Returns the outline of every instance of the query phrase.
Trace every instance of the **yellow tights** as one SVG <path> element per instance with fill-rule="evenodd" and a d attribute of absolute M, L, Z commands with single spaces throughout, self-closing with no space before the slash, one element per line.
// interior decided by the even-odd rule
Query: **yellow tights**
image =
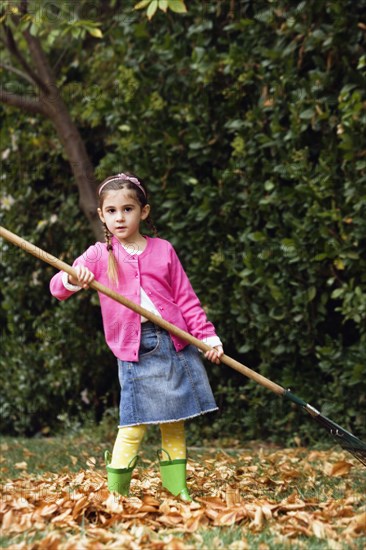
<path fill-rule="evenodd" d="M 116 440 L 114 445 L 110 467 L 115 468 L 127 468 L 138 452 L 141 443 L 147 429 L 147 425 L 141 425 L 119 428 Z M 186 458 L 186 448 L 184 420 L 178 422 L 166 423 L 160 424 L 161 436 L 162 442 L 161 447 L 169 453 L 171 460 Z M 168 459 L 164 452 L 163 461 Z"/>
<path fill-rule="evenodd" d="M 184 421 L 179 421 L 181 422 L 177 422 L 160 424 L 161 438 L 161 448 L 168 452 L 171 460 L 180 459 L 186 459 L 186 451 L 185 430 Z M 164 461 L 169 459 L 164 452 L 162 458 Z"/>

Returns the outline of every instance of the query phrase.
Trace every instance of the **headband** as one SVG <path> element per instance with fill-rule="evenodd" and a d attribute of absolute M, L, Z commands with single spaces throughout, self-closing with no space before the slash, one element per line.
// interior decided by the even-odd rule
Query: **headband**
<path fill-rule="evenodd" d="M 99 190 L 99 195 L 100 195 L 104 187 L 109 183 L 113 181 L 122 179 L 125 180 L 129 181 L 139 187 L 142 191 L 146 198 L 146 193 L 139 180 L 135 177 L 126 175 L 127 174 L 121 173 L 114 176 L 113 176 L 109 179 L 103 184 L 102 185 Z"/>

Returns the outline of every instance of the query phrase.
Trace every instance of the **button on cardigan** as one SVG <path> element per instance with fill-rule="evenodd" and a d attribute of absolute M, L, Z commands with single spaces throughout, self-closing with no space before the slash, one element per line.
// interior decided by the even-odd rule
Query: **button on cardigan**
<path fill-rule="evenodd" d="M 199 339 L 213 345 L 217 345 L 221 343 L 216 334 L 213 324 L 209 321 L 172 245 L 164 239 L 146 237 L 147 241 L 146 247 L 141 254 L 136 254 L 133 249 L 127 251 L 114 236 L 112 240 L 114 254 L 118 263 L 119 277 L 118 286 L 112 288 L 132 301 L 140 304 L 142 287 L 163 318 Z M 141 320 L 140 315 L 99 292 L 100 304 L 106 341 L 110 349 L 119 360 L 137 362 L 141 331 Z M 95 279 L 104 285 L 112 287 L 107 275 L 108 261 L 108 253 L 105 243 L 98 242 L 91 246 L 79 257 L 74 261 L 73 266 L 84 265 L 95 275 Z M 50 281 L 51 294 L 61 301 L 68 298 L 75 292 L 66 288 L 62 280 L 62 272 L 58 272 Z M 175 335 L 170 335 L 176 350 L 180 351 L 188 344 Z"/>

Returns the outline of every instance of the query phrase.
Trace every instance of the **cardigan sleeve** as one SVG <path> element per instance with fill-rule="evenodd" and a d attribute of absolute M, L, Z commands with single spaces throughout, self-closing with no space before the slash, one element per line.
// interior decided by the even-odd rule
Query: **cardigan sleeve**
<path fill-rule="evenodd" d="M 69 273 L 63 272 L 61 277 L 64 287 L 68 290 L 75 292 L 76 292 L 82 289 L 81 288 L 79 285 L 75 285 L 70 283 L 68 278 L 68 274 Z"/>
<path fill-rule="evenodd" d="M 214 325 L 208 320 L 205 312 L 193 288 L 172 245 L 171 248 L 171 259 L 170 263 L 171 277 L 171 282 L 173 297 L 180 309 L 183 315 L 190 333 L 197 338 L 213 346 L 222 345 L 220 340 L 216 333 Z"/>
<path fill-rule="evenodd" d="M 65 272 L 60 271 L 52 277 L 50 284 L 50 291 L 52 295 L 61 301 L 65 300 L 82 288 L 66 282 Z M 85 265 L 96 277 L 99 269 L 99 262 L 102 250 L 99 245 L 102 243 L 97 243 L 91 246 L 80 256 L 73 262 L 72 267 L 76 267 L 78 265 Z"/>

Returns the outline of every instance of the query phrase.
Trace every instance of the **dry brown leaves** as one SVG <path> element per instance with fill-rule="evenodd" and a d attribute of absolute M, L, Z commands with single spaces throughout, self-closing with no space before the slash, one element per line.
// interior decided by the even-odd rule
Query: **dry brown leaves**
<path fill-rule="evenodd" d="M 366 534 L 365 487 L 360 483 L 359 490 L 352 489 L 349 478 L 352 473 L 364 467 L 348 455 L 340 453 L 293 450 L 240 452 L 234 457 L 224 452 L 204 456 L 198 461 L 190 460 L 188 466 L 188 483 L 195 500 L 192 504 L 184 504 L 161 490 L 161 483 L 157 466 L 145 460 L 145 467 L 135 470 L 129 499 L 108 493 L 104 471 L 90 459 L 88 469 L 77 473 L 45 474 L 36 478 L 26 471 L 26 464 L 19 464 L 20 477 L 5 483 L 0 506 L 3 534 L 24 541 L 12 544 L 9 548 L 15 550 L 69 550 L 113 548 L 118 549 L 186 550 L 194 547 L 191 542 L 184 542 L 182 538 L 199 542 L 201 530 L 210 527 L 241 526 L 244 540 L 232 543 L 231 550 L 246 550 L 245 534 L 259 533 L 268 528 L 278 541 L 294 541 L 301 537 L 314 537 L 327 541 L 330 549 L 339 550 L 344 543 L 351 545 Z M 338 478 L 337 492 L 342 493 L 335 498 L 329 484 L 324 483 L 324 478 Z"/>

